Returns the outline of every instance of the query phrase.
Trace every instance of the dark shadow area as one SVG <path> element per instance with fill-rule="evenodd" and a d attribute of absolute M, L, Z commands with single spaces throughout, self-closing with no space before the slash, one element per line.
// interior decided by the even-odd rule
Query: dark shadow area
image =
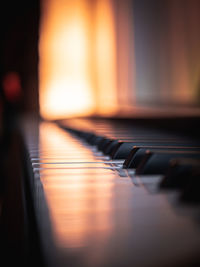
<path fill-rule="evenodd" d="M 19 123 L 21 116 L 26 113 L 38 113 L 38 42 L 40 11 L 40 0 L 32 1 L 2 1 L 0 12 L 0 33 L 1 37 L 0 48 L 0 234 L 1 266 L 11 266 L 15 265 L 24 266 L 40 266 L 42 263 L 39 246 L 36 226 L 29 185 L 27 181 L 27 171 L 24 160 L 25 152 Z"/>

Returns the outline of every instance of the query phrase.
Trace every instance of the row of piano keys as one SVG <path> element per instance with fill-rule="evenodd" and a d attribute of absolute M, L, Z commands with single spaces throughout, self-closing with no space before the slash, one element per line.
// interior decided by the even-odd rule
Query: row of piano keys
<path fill-rule="evenodd" d="M 182 189 L 183 200 L 200 202 L 200 197 L 199 190 L 195 190 L 199 187 L 200 148 L 200 141 L 196 138 L 185 137 L 184 135 L 168 133 L 154 129 L 131 125 L 124 127 L 124 123 L 121 129 L 120 124 L 112 123 L 117 128 L 113 130 L 107 130 L 112 126 L 110 122 L 105 125 L 105 121 L 103 124 L 97 124 L 98 120 L 89 131 L 85 129 L 87 124 L 85 124 L 82 130 L 65 125 L 65 123 L 61 123 L 62 127 L 78 137 L 84 140 L 91 146 L 96 146 L 97 150 L 102 152 L 102 154 L 108 156 L 108 159 L 119 160 L 123 160 L 123 169 L 134 169 L 134 175 L 165 175 L 160 185 L 163 188 L 169 188 Z"/>
<path fill-rule="evenodd" d="M 163 132 L 157 129 L 144 127 L 128 123 L 122 125 L 119 121 L 95 120 L 81 120 L 77 121 L 63 121 L 58 124 L 46 122 L 40 122 L 37 130 L 37 125 L 27 123 L 24 132 L 30 160 L 32 165 L 35 206 L 38 223 L 47 266 L 83 266 L 88 267 L 97 266 L 101 267 L 114 266 L 193 266 L 190 264 L 199 264 L 200 227 L 197 222 L 199 217 L 199 173 L 200 145 L 198 140 L 169 132 Z"/>

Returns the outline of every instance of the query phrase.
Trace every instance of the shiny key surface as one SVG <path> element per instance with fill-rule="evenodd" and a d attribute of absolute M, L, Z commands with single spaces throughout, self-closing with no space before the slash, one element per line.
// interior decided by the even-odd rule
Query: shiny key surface
<path fill-rule="evenodd" d="M 38 135 L 35 125 L 25 127 L 25 136 L 33 171 L 36 211 L 45 257 L 49 266 L 91 267 L 95 266 L 104 267 L 138 266 L 142 267 L 153 266 L 177 266 L 198 259 L 200 244 L 200 226 L 197 222 L 199 214 L 199 206 L 188 206 L 179 202 L 177 191 L 163 191 L 158 187 L 163 176 L 159 175 L 151 176 L 137 176 L 122 168 L 124 160 L 112 160 L 84 141 L 73 136 L 53 123 L 43 122 L 38 125 Z M 109 135 L 116 138 L 120 133 L 113 136 L 114 130 L 110 131 Z"/>

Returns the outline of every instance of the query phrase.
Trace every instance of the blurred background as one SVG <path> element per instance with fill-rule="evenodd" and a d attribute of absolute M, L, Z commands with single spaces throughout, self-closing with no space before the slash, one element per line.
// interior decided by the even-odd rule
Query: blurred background
<path fill-rule="evenodd" d="M 199 114 L 200 92 L 200 36 L 199 32 L 200 24 L 200 0 L 154 0 L 150 1 L 144 0 L 42 0 L 44 1 L 35 0 L 26 2 L 20 1 L 4 1 L 1 10 L 1 93 L 2 103 L 6 101 L 15 105 L 20 112 L 36 113 L 40 112 L 41 116 L 46 119 L 56 119 L 77 116 L 99 115 L 108 116 L 132 116 L 156 109 L 160 111 Z"/>

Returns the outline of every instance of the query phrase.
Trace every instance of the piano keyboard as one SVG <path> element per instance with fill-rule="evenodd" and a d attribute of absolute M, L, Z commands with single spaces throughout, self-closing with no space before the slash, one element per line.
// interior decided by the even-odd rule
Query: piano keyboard
<path fill-rule="evenodd" d="M 199 219 L 200 185 L 199 180 L 200 144 L 198 140 L 181 135 L 152 128 L 147 129 L 141 125 L 103 120 L 78 120 L 76 121 L 63 121 L 59 123 L 46 122 L 32 123 L 28 122 L 24 123 L 24 136 L 31 166 L 31 180 L 35 211 L 41 240 L 42 252 L 47 266 L 94 267 L 127 267 L 132 266 L 141 267 L 200 266 L 200 228 Z"/>

